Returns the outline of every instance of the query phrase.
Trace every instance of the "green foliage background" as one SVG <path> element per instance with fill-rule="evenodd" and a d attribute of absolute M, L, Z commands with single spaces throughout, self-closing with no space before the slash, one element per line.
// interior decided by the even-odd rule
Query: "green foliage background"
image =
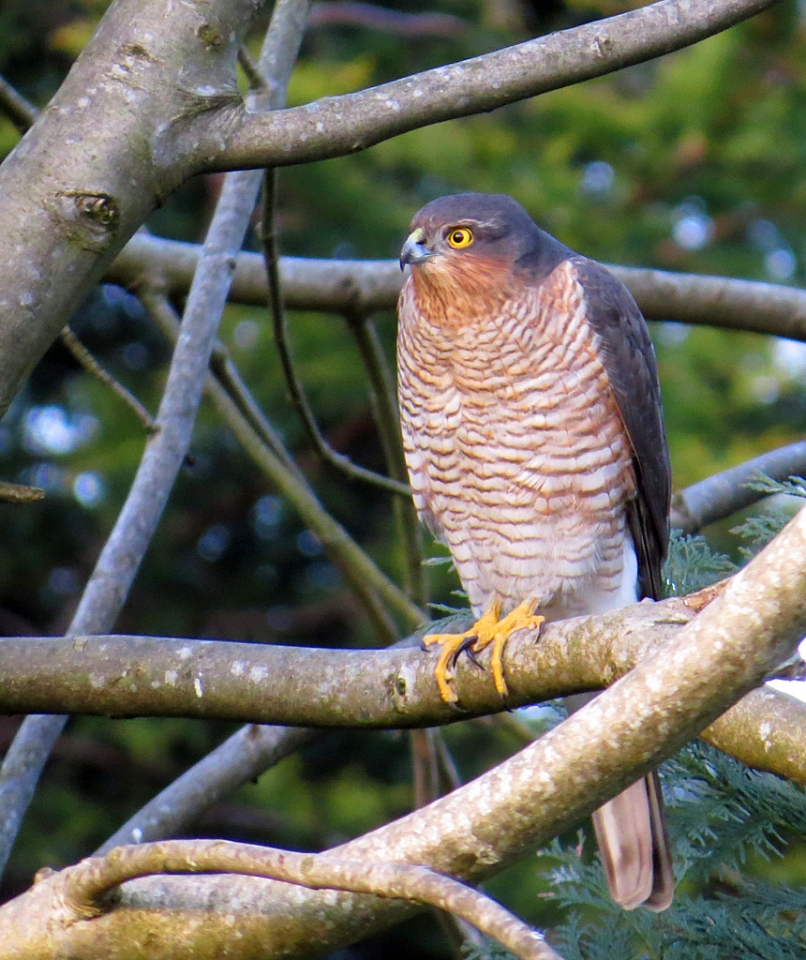
<path fill-rule="evenodd" d="M 544 225 L 572 247 L 603 261 L 802 284 L 806 275 L 806 27 L 801 5 L 789 0 L 756 19 L 690 49 L 608 77 L 484 115 L 413 132 L 355 156 L 281 171 L 278 223 L 284 253 L 345 258 L 394 258 L 413 212 L 436 195 L 467 190 L 511 193 Z M 210 408 L 202 410 L 192 454 L 117 629 L 128 632 L 339 646 L 373 644 L 372 633 L 318 547 L 251 464 Z M 44 505 L 1 508 L 0 629 L 4 635 L 56 633 L 63 630 L 127 490 L 144 443 L 143 432 L 128 411 L 54 346 L 0 427 L 0 474 L 47 487 Z M 655 324 L 675 482 L 678 487 L 801 436 L 806 402 L 804 351 L 760 336 Z M 45 777 L 3 889 L 6 896 L 24 887 L 43 862 L 58 866 L 87 854 L 145 801 L 230 732 L 224 725 L 152 720 L 119 722 L 81 719 L 72 722 Z M 351 837 L 406 811 L 412 803 L 408 738 L 402 734 L 337 732 L 271 771 L 196 825 L 197 832 L 314 849 Z M 412 37 L 351 23 L 311 27 L 290 91 L 291 104 L 345 92 L 624 9 L 629 4 L 591 0 L 498 4 L 490 0 L 439 0 L 428 8 L 456 18 L 456 33 Z M 318 465 L 287 402 L 265 310 L 232 307 L 220 335 L 271 420 L 280 428 L 327 505 L 386 570 L 399 578 L 402 562 L 386 495 L 347 482 Z M 323 429 L 334 445 L 365 465 L 383 468 L 358 354 L 340 317 L 295 313 L 290 322 L 300 371 Z M 0 73 L 43 107 L 107 7 L 101 0 L 6 0 L 0 8 Z M 115 374 L 155 411 L 170 351 L 131 295 L 106 286 L 91 297 L 73 321 L 77 334 Z M 199 179 L 186 184 L 148 223 L 153 232 L 189 241 L 202 238 L 217 182 Z M 510 731 L 481 722 L 453 727 L 445 735 L 464 779 L 471 777 L 519 746 Z M 537 894 L 549 888 L 550 870 L 531 860 L 494 882 L 494 891 L 536 924 L 552 923 L 570 911 Z M 407 925 L 407 934 L 361 947 L 360 955 L 445 956 L 447 949 L 434 921 L 424 918 Z M 429 567 L 433 599 L 450 602 L 456 585 L 449 570 Z M 738 543 L 725 526 L 708 533 L 713 546 L 739 560 Z M 394 317 L 376 317 L 389 358 L 393 357 Z M 0 118 L 0 156 L 18 141 L 14 127 Z M 803 872 L 794 853 L 783 875 L 797 883 Z M 392 0 L 381 7 L 422 13 L 418 3 Z M 7 743 L 18 720 L 5 718 L 0 735 Z M 698 888 L 714 883 L 706 871 Z"/>

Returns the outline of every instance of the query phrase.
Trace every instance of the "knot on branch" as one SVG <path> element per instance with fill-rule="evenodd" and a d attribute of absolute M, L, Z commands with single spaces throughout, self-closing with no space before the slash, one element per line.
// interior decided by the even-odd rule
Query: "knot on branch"
<path fill-rule="evenodd" d="M 216 25 L 209 23 L 204 23 L 196 31 L 197 36 L 208 49 L 213 50 L 218 48 L 224 45 L 226 39 L 222 32 Z"/>
<path fill-rule="evenodd" d="M 120 212 L 118 200 L 112 195 L 102 192 L 71 191 L 60 191 L 56 197 L 56 209 L 54 213 L 59 224 L 69 237 L 85 249 L 99 253 L 108 247 L 114 238 L 120 223 Z"/>

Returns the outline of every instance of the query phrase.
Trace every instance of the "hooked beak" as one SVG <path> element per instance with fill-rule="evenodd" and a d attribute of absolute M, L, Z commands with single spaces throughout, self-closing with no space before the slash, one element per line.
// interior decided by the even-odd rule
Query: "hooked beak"
<path fill-rule="evenodd" d="M 421 228 L 417 228 L 410 235 L 405 242 L 401 250 L 399 260 L 401 270 L 403 270 L 406 264 L 415 265 L 433 257 L 435 253 L 422 244 L 425 238 L 425 231 Z"/>

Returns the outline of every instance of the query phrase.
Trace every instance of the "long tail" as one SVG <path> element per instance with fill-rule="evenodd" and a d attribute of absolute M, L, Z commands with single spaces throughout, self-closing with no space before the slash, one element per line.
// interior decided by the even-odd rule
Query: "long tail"
<path fill-rule="evenodd" d="M 629 910 L 642 906 L 657 912 L 664 910 L 673 902 L 674 882 L 670 846 L 664 818 L 662 796 L 658 774 L 654 772 L 629 787 L 594 813 L 593 822 L 610 894 L 616 903 Z"/>

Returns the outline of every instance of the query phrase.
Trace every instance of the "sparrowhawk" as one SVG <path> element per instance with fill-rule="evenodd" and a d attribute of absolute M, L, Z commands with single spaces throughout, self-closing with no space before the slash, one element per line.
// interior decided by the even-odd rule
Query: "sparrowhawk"
<path fill-rule="evenodd" d="M 507 695 L 502 655 L 509 634 L 551 620 L 615 609 L 661 593 L 661 567 L 669 539 L 670 469 L 654 352 L 643 316 L 627 289 L 601 264 L 578 254 L 539 228 L 517 202 L 507 196 L 468 193 L 434 200 L 416 214 L 399 259 L 412 269 L 399 298 L 399 399 L 405 451 L 414 499 L 420 517 L 448 546 L 478 622 L 466 633 L 428 635 L 424 642 L 442 647 L 435 672 L 443 700 L 454 703 L 453 666 L 462 649 L 478 652 L 491 644 L 491 668 L 498 693 Z M 672 900 L 673 878 L 657 773 L 639 781 L 594 813 L 594 823 L 611 894 L 625 908 L 665 909 Z"/>

